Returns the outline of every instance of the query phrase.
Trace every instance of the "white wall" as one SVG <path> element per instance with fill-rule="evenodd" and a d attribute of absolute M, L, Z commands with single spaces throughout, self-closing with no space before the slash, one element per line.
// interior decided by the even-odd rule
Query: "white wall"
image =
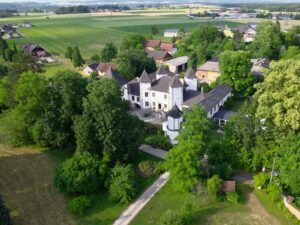
<path fill-rule="evenodd" d="M 169 104 L 171 109 L 175 104 L 181 109 L 182 108 L 183 98 L 183 89 L 182 87 L 174 88 L 169 87 L 170 99 Z"/>
<path fill-rule="evenodd" d="M 173 107 L 169 105 L 169 93 L 155 91 L 151 91 L 150 94 L 150 102 L 151 108 L 156 108 L 154 109 L 159 110 L 158 108 L 158 104 L 161 104 L 162 107 L 161 110 L 168 111 Z M 154 107 L 153 102 L 155 102 L 155 106 Z M 166 100 L 165 98 L 166 95 Z M 166 105 L 167 107 L 164 106 Z M 153 95 L 154 93 L 154 97 Z"/>

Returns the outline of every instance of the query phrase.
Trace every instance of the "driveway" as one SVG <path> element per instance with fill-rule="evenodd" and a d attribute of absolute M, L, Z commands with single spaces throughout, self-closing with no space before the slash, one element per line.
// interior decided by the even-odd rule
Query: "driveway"
<path fill-rule="evenodd" d="M 165 160 L 166 159 L 166 155 L 167 151 L 157 148 L 153 148 L 153 147 L 149 145 L 144 144 L 142 145 L 141 145 L 139 149 L 144 152 L 148 153 L 149 154 Z"/>
<path fill-rule="evenodd" d="M 141 196 L 126 209 L 114 223 L 113 225 L 128 225 L 140 211 L 154 196 L 167 182 L 169 179 L 169 172 L 166 172 L 160 176 L 158 180 L 153 183 Z"/>

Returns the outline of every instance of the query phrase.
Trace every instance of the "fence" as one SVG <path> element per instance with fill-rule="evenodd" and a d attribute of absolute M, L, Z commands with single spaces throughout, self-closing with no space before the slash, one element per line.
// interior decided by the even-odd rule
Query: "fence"
<path fill-rule="evenodd" d="M 299 220 L 300 220 L 300 210 L 296 208 L 296 207 L 292 205 L 288 199 L 288 196 L 283 196 L 283 202 L 286 208 Z"/>

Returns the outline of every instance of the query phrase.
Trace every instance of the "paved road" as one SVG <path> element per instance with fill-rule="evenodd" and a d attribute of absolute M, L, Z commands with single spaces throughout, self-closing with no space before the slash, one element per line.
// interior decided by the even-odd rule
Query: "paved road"
<path fill-rule="evenodd" d="M 160 176 L 158 180 L 151 185 L 139 198 L 128 207 L 114 223 L 113 225 L 128 225 L 140 211 L 154 196 L 167 182 L 169 178 L 169 172 L 166 172 Z"/>
<path fill-rule="evenodd" d="M 156 148 L 153 148 L 153 147 L 149 145 L 144 144 L 142 145 L 141 145 L 139 149 L 142 151 L 154 156 L 155 156 L 162 159 L 166 159 L 166 153 L 168 153 L 164 150 Z"/>

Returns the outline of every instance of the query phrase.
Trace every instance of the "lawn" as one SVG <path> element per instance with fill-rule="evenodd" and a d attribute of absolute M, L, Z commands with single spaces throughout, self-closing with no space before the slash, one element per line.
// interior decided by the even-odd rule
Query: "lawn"
<path fill-rule="evenodd" d="M 236 204 L 232 204 L 227 202 L 222 202 L 210 204 L 204 204 L 197 212 L 197 219 L 190 225 L 205 225 L 209 224 L 214 225 L 264 225 L 269 224 L 267 218 L 264 218 L 259 215 L 249 207 L 248 198 L 251 193 L 251 189 L 240 184 L 238 187 L 238 192 L 240 193 L 241 199 L 240 203 Z M 132 225 L 148 224 L 151 225 L 160 225 L 160 217 L 169 209 L 180 212 L 185 202 L 190 202 L 197 204 L 196 198 L 191 194 L 184 194 L 176 192 L 170 182 L 166 186 L 161 189 L 158 193 L 145 207 L 137 216 L 131 224 Z M 289 223 L 282 223 L 282 225 L 285 225 Z"/>
<path fill-rule="evenodd" d="M 285 208 L 281 209 L 278 207 L 277 203 L 274 203 L 270 197 L 269 197 L 265 191 L 266 190 L 255 190 L 255 193 L 258 198 L 270 214 L 271 214 L 275 217 L 283 224 L 294 225 L 298 225 L 300 224 Z"/>
<path fill-rule="evenodd" d="M 85 59 L 88 59 L 93 53 L 98 53 L 105 43 L 112 42 L 119 44 L 121 39 L 126 35 L 130 33 L 150 34 L 150 29 L 152 25 L 157 25 L 160 30 L 160 34 L 157 36 L 162 36 L 163 30 L 167 28 L 179 28 L 183 27 L 186 31 L 190 31 L 202 23 L 208 22 L 215 25 L 222 24 L 234 25 L 239 23 L 229 22 L 218 20 L 206 19 L 202 18 L 192 20 L 188 19 L 186 15 L 173 15 L 151 16 L 133 15 L 111 16 L 91 16 L 90 14 L 58 15 L 36 14 L 38 15 L 31 15 L 25 18 L 31 22 L 35 26 L 31 28 L 20 28 L 20 31 L 26 35 L 25 38 L 10 40 L 9 42 L 19 44 L 34 42 L 46 48 L 49 52 L 55 56 L 63 57 L 65 51 L 68 46 L 79 46 L 80 49 Z M 24 19 L 24 17 L 13 17 L 15 18 L 8 18 L 0 19 L 0 23 L 17 23 L 20 25 Z"/>

